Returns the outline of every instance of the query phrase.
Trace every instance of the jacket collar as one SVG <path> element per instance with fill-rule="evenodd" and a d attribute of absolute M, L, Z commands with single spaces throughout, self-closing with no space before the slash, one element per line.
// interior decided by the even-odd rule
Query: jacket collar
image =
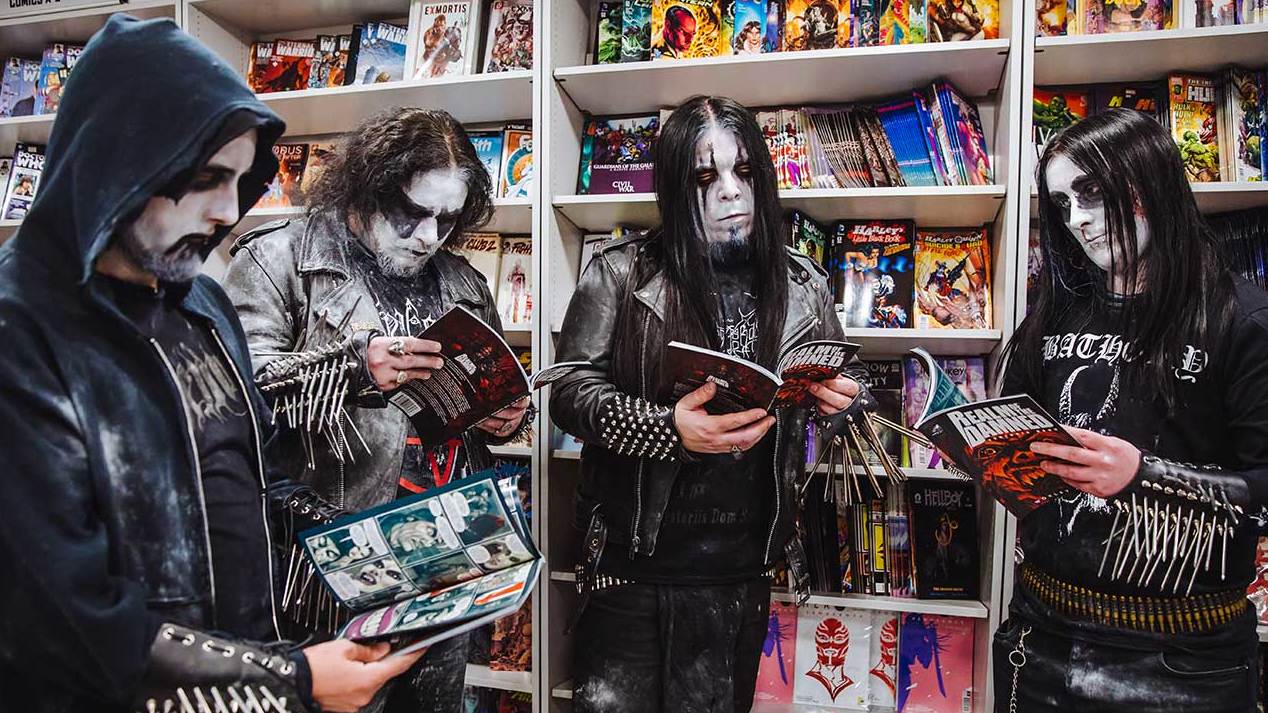
<path fill-rule="evenodd" d="M 347 241 L 354 239 L 340 213 L 332 210 L 312 213 L 306 222 L 300 246 L 298 269 L 301 276 L 307 273 L 324 271 L 335 273 L 346 279 L 350 274 L 347 251 Z"/>

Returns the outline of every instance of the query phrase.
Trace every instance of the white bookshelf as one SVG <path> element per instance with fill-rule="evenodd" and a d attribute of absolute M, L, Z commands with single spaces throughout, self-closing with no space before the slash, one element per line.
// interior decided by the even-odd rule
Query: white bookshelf
<path fill-rule="evenodd" d="M 151 19 L 163 17 L 177 19 L 181 6 L 179 0 L 137 0 L 129 3 L 87 7 L 0 20 L 0 43 L 4 56 L 21 56 L 39 60 L 46 45 L 55 42 L 82 44 L 103 26 L 110 16 L 117 13 L 126 13 L 140 19 Z"/>
<path fill-rule="evenodd" d="M 467 664 L 466 685 L 501 690 L 529 693 L 534 693 L 534 684 L 532 671 L 495 671 L 484 665 Z"/>

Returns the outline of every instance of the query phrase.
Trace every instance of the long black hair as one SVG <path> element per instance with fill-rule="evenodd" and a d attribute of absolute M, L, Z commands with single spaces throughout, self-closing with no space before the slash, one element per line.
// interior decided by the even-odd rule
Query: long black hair
<path fill-rule="evenodd" d="M 1169 133 L 1150 117 L 1134 110 L 1118 109 L 1081 121 L 1051 139 L 1038 165 L 1040 247 L 1042 264 L 1034 305 L 1004 351 L 1009 370 L 1017 369 L 1026 390 L 1036 393 L 1041 382 L 1043 337 L 1077 305 L 1093 305 L 1089 310 L 1103 309 L 1107 302 L 1107 274 L 1092 263 L 1066 225 L 1063 211 L 1050 197 L 1046 171 L 1053 158 L 1063 155 L 1092 178 L 1103 199 L 1111 257 L 1111 273 L 1127 275 L 1127 292 L 1136 294 L 1123 302 L 1123 308 L 1105 312 L 1125 343 L 1123 389 L 1158 393 L 1169 412 L 1178 406 L 1174 371 L 1186 345 L 1211 345 L 1230 322 L 1234 305 L 1233 283 L 1216 240 L 1198 210 L 1177 149 Z M 1150 236 L 1143 252 L 1137 255 L 1136 214 L 1144 215 Z"/>
<path fill-rule="evenodd" d="M 681 341 L 715 349 L 720 347 L 717 331 L 718 304 L 713 293 L 715 282 L 699 204 L 695 151 L 697 140 L 713 125 L 734 132 L 748 159 L 754 202 L 754 220 L 748 248 L 754 268 L 753 288 L 758 310 L 756 361 L 772 370 L 776 365 L 788 300 L 788 259 L 781 236 L 781 214 L 775 169 L 754 115 L 742 105 L 728 98 L 696 96 L 683 103 L 663 122 L 655 149 L 654 182 L 662 225 L 659 236 L 651 240 L 633 268 L 617 315 L 613 369 L 618 384 L 639 384 L 650 391 L 657 386 L 660 359 L 652 360 L 652 368 L 645 373 L 640 368 L 644 345 L 636 342 L 644 317 L 632 293 L 662 270 L 665 278 L 666 311 L 663 329 L 658 331 L 655 320 L 648 320 L 647 346 L 662 350 L 669 341 Z"/>

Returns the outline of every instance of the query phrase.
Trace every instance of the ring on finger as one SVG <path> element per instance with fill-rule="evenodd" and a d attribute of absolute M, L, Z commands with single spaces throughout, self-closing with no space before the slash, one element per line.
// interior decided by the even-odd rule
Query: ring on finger
<path fill-rule="evenodd" d="M 396 378 L 396 383 L 399 385 L 403 384 L 408 379 L 408 375 L 406 371 L 402 370 L 403 371 L 398 371 Z"/>
<path fill-rule="evenodd" d="M 743 455 L 743 450 L 737 445 L 731 445 L 730 452 L 733 458 L 737 460 L 741 459 Z"/>
<path fill-rule="evenodd" d="M 403 339 L 397 338 L 391 342 L 388 348 L 388 353 L 393 356 L 400 357 L 405 355 L 405 344 Z"/>

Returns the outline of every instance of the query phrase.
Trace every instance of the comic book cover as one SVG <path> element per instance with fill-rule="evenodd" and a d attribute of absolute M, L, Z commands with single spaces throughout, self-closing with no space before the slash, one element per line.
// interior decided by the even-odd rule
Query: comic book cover
<path fill-rule="evenodd" d="M 466 258 L 471 265 L 484 276 L 489 286 L 491 295 L 496 303 L 500 275 L 501 249 L 501 237 L 498 233 L 486 232 L 468 232 L 461 235 L 449 248 L 454 252 Z"/>
<path fill-rule="evenodd" d="M 972 483 L 922 480 L 907 483 L 913 556 L 915 562 L 916 596 L 922 599 L 977 599 L 980 586 L 980 553 L 977 532 L 976 492 Z"/>
<path fill-rule="evenodd" d="M 955 185 L 959 183 L 959 168 L 955 161 L 947 162 L 948 155 L 943 153 L 938 127 L 934 122 L 933 116 L 924 93 L 913 89 L 911 96 L 918 129 L 924 150 L 933 167 L 935 179 L 942 185 Z M 948 130 L 944 125 L 943 130 Z"/>
<path fill-rule="evenodd" d="M 1043 258 L 1038 220 L 1032 218 L 1028 230 L 1027 261 L 1026 294 L 1026 315 L 1030 313 L 1036 301 L 1043 267 Z"/>
<path fill-rule="evenodd" d="M 966 618 L 914 613 L 903 614 L 899 630 L 896 708 L 903 713 L 959 713 L 973 709 L 974 620 Z"/>
<path fill-rule="evenodd" d="M 315 142 L 308 144 L 308 155 L 303 170 L 300 186 L 301 192 L 307 193 L 320 177 L 327 163 L 339 147 L 339 142 Z"/>
<path fill-rule="evenodd" d="M 594 44 L 595 50 L 595 64 L 619 63 L 621 59 L 621 51 L 623 8 L 622 0 L 600 0 L 598 5 Z"/>
<path fill-rule="evenodd" d="M 960 358 L 940 358 L 934 361 L 940 372 L 947 377 L 965 403 L 986 399 L 987 391 L 985 363 L 981 357 L 964 357 Z M 904 379 L 903 424 L 913 428 L 927 410 L 931 398 L 930 387 L 929 370 L 916 359 L 910 357 L 903 360 Z M 907 463 L 910 467 L 938 469 L 944 468 L 941 457 L 935 449 L 928 448 L 905 438 L 907 442 Z"/>
<path fill-rule="evenodd" d="M 810 603 L 799 608 L 796 641 L 794 703 L 824 706 L 841 709 L 867 710 L 869 704 L 871 639 L 873 635 L 871 612 Z"/>
<path fill-rule="evenodd" d="M 653 192 L 652 175 L 655 153 L 655 145 L 660 123 L 659 114 L 645 116 L 625 117 L 591 117 L 586 121 L 578 188 L 578 194 L 607 194 Z"/>
<path fill-rule="evenodd" d="M 1168 29 L 1172 26 L 1172 0 L 1084 0 L 1083 5 L 1084 34 L 1118 33 Z"/>
<path fill-rule="evenodd" d="M 762 52 L 767 53 L 783 51 L 783 33 L 785 0 L 766 0 L 766 10 L 765 33 Z"/>
<path fill-rule="evenodd" d="M 534 179 L 533 150 L 532 133 L 530 129 L 517 125 L 509 125 L 504 129 L 503 136 L 500 187 L 500 193 L 505 198 L 530 198 Z"/>
<path fill-rule="evenodd" d="M 733 55 L 757 55 L 762 53 L 766 34 L 767 6 L 766 0 L 734 0 L 734 22 L 730 50 Z"/>
<path fill-rule="evenodd" d="M 942 42 L 972 40 L 997 39 L 999 35 L 999 0 L 928 0 L 927 9 L 928 24 L 927 37 L 929 42 Z M 1064 17 L 1064 0 L 1061 1 L 1062 12 Z"/>
<path fill-rule="evenodd" d="M 986 136 L 977 106 L 963 95 L 956 87 L 948 82 L 942 82 L 941 87 L 949 97 L 952 113 L 946 117 L 957 133 L 957 142 L 963 152 L 963 167 L 971 185 L 990 185 L 993 181 L 990 154 L 986 141 Z"/>
<path fill-rule="evenodd" d="M 1268 626 L 1268 537 L 1260 537 L 1257 542 L 1254 577 L 1247 591 L 1247 597 L 1255 608 L 1257 620 L 1260 626 Z"/>
<path fill-rule="evenodd" d="M 790 230 L 790 245 L 799 252 L 815 261 L 818 265 L 826 265 L 827 246 L 830 239 L 829 234 L 819 222 L 798 210 L 790 210 L 789 214 Z"/>
<path fill-rule="evenodd" d="M 468 136 L 479 158 L 488 172 L 492 183 L 494 197 L 501 196 L 501 187 L 500 183 L 503 148 L 503 131 L 476 131 L 468 132 Z"/>
<path fill-rule="evenodd" d="M 1067 0 L 1037 0 L 1036 9 L 1036 36 L 1063 36 L 1067 34 L 1067 23 L 1068 13 Z"/>
<path fill-rule="evenodd" d="M 532 659 L 531 633 L 532 629 L 532 604 L 527 602 L 524 606 L 511 615 L 494 622 L 492 626 L 489 667 L 493 671 L 531 671 Z M 522 709 L 527 712 L 531 707 Z"/>
<path fill-rule="evenodd" d="M 84 46 L 67 44 L 66 47 L 66 61 L 65 66 L 67 70 L 73 70 L 82 54 L 84 50 Z"/>
<path fill-rule="evenodd" d="M 782 110 L 782 116 L 787 152 L 787 169 L 789 173 L 790 188 L 810 188 L 812 177 L 809 167 L 807 144 L 803 125 L 804 111 L 799 108 Z"/>
<path fill-rule="evenodd" d="M 651 55 L 653 60 L 726 56 L 730 40 L 724 33 L 724 24 L 727 20 L 723 11 L 723 0 L 654 0 L 651 18 Z"/>
<path fill-rule="evenodd" d="M 1194 23 L 1196 27 L 1202 27 L 1225 26 L 1239 24 L 1236 0 L 1187 0 L 1194 5 Z"/>
<path fill-rule="evenodd" d="M 767 634 L 763 644 L 754 697 L 754 704 L 769 703 L 792 704 L 793 686 L 796 674 L 794 657 L 796 649 L 798 609 L 794 604 L 775 600 L 770 603 Z"/>
<path fill-rule="evenodd" d="M 852 39 L 848 0 L 787 0 L 785 7 L 784 32 L 784 50 L 789 51 L 849 47 Z"/>
<path fill-rule="evenodd" d="M 915 258 L 915 324 L 916 328 L 987 329 L 992 327 L 990 247 L 986 227 L 973 228 L 922 228 L 917 231 Z"/>
<path fill-rule="evenodd" d="M 298 207 L 304 204 L 301 187 L 308 155 L 308 144 L 274 144 L 272 150 L 279 163 L 278 171 L 255 206 L 259 208 L 273 208 Z"/>
<path fill-rule="evenodd" d="M 843 221 L 837 224 L 834 234 L 830 271 L 837 313 L 846 327 L 902 328 L 911 326 L 915 231 L 912 221 L 896 220 L 874 220 L 870 221 Z"/>
<path fill-rule="evenodd" d="M 1092 102 L 1089 114 L 1099 114 L 1114 108 L 1129 108 L 1146 114 L 1160 123 L 1165 123 L 1165 109 L 1167 102 L 1166 88 L 1159 82 L 1139 82 L 1135 83 L 1112 83 L 1096 85 L 1092 92 Z"/>
<path fill-rule="evenodd" d="M 651 60 L 651 28 L 653 5 L 653 0 L 625 0 L 622 4 L 620 62 L 637 62 Z"/>
<path fill-rule="evenodd" d="M 356 60 L 356 74 L 353 84 L 373 84 L 402 80 L 404 76 L 407 47 L 407 28 L 383 22 L 372 22 L 366 24 L 362 32 Z"/>
<path fill-rule="evenodd" d="M 900 484 L 891 484 L 886 495 L 885 535 L 889 550 L 887 558 L 890 572 L 890 596 L 909 598 L 915 596 L 914 571 L 909 512 L 903 488 Z M 901 366 L 899 366 L 899 378 L 901 382 Z"/>
<path fill-rule="evenodd" d="M 1264 73 L 1230 66 L 1225 73 L 1224 91 L 1227 98 L 1225 115 L 1225 142 L 1229 157 L 1229 170 L 1225 180 L 1238 181 L 1263 181 L 1262 162 L 1266 126 L 1264 92 L 1265 88 Z"/>
<path fill-rule="evenodd" d="M 22 93 L 22 77 L 24 62 L 21 58 L 11 57 L 5 60 L 3 74 L 0 78 L 0 116 L 6 117 L 17 116 L 13 112 L 19 100 L 23 98 Z"/>
<path fill-rule="evenodd" d="M 1173 138 L 1179 149 L 1186 174 L 1191 182 L 1216 182 L 1221 180 L 1219 140 L 1217 121 L 1218 84 L 1209 76 L 1193 74 L 1173 74 L 1168 77 L 1169 120 Z"/>
<path fill-rule="evenodd" d="M 885 134 L 897 160 L 897 165 L 906 185 L 917 186 L 938 186 L 939 181 L 919 123 L 915 101 L 910 95 L 877 105 L 875 110 Z"/>
<path fill-rule="evenodd" d="M 60 101 L 61 91 L 61 73 L 66 65 L 66 46 L 62 43 L 52 43 L 46 47 L 43 53 L 37 84 L 37 98 L 35 115 L 54 114 Z"/>
<path fill-rule="evenodd" d="M 1033 94 L 1033 140 L 1038 157 L 1042 155 L 1047 144 L 1057 133 L 1089 116 L 1090 94 L 1085 88 L 1065 88 L 1035 87 Z"/>
<path fill-rule="evenodd" d="M 313 41 L 290 40 L 281 39 L 266 43 L 256 43 L 252 77 L 253 87 L 257 93 L 289 91 L 307 88 L 315 49 Z"/>
<path fill-rule="evenodd" d="M 926 0 L 907 0 L 908 14 L 908 33 L 903 39 L 903 44 L 921 44 L 927 41 L 927 9 Z"/>
<path fill-rule="evenodd" d="M 468 50 L 471 43 L 470 36 L 479 30 L 474 24 L 475 0 L 441 0 L 437 2 L 423 2 L 420 6 L 420 28 L 417 41 L 415 79 L 455 76 L 468 74 L 474 59 L 468 57 Z"/>
<path fill-rule="evenodd" d="M 9 176 L 3 204 L 3 212 L 0 219 L 9 220 L 19 220 L 24 218 L 37 193 L 44 165 L 45 153 L 44 145 L 19 143 L 15 148 L 12 166 Z"/>
<path fill-rule="evenodd" d="M 331 73 L 339 59 L 339 37 L 335 35 L 317 35 L 315 42 L 315 54 L 312 61 L 307 84 L 308 88 L 323 88 L 331 85 Z"/>
<path fill-rule="evenodd" d="M 897 671 L 897 653 L 899 618 L 894 612 L 871 612 L 872 620 L 871 645 L 869 659 L 869 703 L 871 707 L 894 709 L 896 701 Z"/>
<path fill-rule="evenodd" d="M 897 45 L 910 43 L 910 0 L 881 0 L 880 7 L 878 12 L 880 33 L 879 40 L 879 45 Z"/>
<path fill-rule="evenodd" d="M 353 40 L 353 34 L 342 34 L 337 36 L 337 55 L 331 67 L 327 83 L 327 87 L 343 86 L 347 84 L 349 79 L 348 69 L 350 65 Z"/>
<path fill-rule="evenodd" d="M 483 69 L 487 73 L 532 69 L 533 63 L 533 0 L 492 0 L 491 4 Z"/>
<path fill-rule="evenodd" d="M 502 252 L 499 268 L 498 286 L 496 291 L 499 316 L 504 326 L 531 326 L 534 308 L 532 294 L 534 279 L 532 238 L 524 236 L 504 236 L 502 240 Z"/>
<path fill-rule="evenodd" d="M 868 369 L 868 389 L 877 402 L 876 413 L 896 423 L 902 423 L 903 373 L 901 360 L 866 360 L 862 363 Z M 881 443 L 886 451 L 897 463 L 901 457 L 902 439 L 898 433 L 889 429 L 878 429 Z M 869 451 L 865 454 L 869 462 L 879 462 L 879 457 Z"/>
<path fill-rule="evenodd" d="M 7 187 L 13 167 L 13 158 L 8 156 L 0 157 L 0 186 L 4 186 Z M 0 201 L 3 201 L 3 196 L 0 196 Z"/>
<path fill-rule="evenodd" d="M 274 49 L 274 43 L 270 41 L 254 42 L 251 49 L 251 60 L 248 75 L 248 84 L 254 92 L 259 93 L 267 92 L 265 78 L 269 75 Z"/>

